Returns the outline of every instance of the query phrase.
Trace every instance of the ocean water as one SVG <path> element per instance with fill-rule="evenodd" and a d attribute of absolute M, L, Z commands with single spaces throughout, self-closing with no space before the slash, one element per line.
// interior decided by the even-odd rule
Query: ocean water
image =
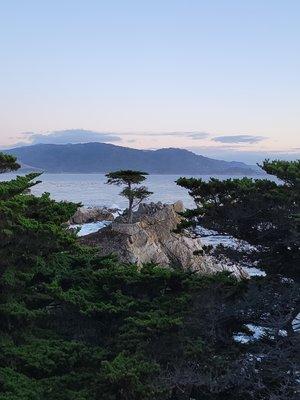
<path fill-rule="evenodd" d="M 83 203 L 84 206 L 104 206 L 122 208 L 126 208 L 126 200 L 119 196 L 120 187 L 105 184 L 106 179 L 104 174 L 53 174 L 45 173 L 39 178 L 42 182 L 32 188 L 32 193 L 36 195 L 40 195 L 45 192 L 49 192 L 52 198 L 59 201 L 63 200 Z M 186 190 L 178 186 L 175 182 L 181 175 L 149 175 L 145 184 L 153 194 L 148 201 L 168 203 L 172 203 L 181 199 L 186 207 L 194 207 L 193 201 Z M 6 173 L 8 174 L 0 174 L 0 180 L 10 180 L 18 174 Z M 201 178 L 206 181 L 210 179 L 211 175 L 199 175 L 194 177 Z M 225 179 L 239 176 L 220 175 L 222 176 L 213 175 L 220 179 Z"/>
<path fill-rule="evenodd" d="M 42 181 L 31 189 L 32 193 L 38 196 L 45 192 L 49 192 L 51 197 L 58 201 L 67 201 L 78 202 L 85 206 L 106 206 L 115 208 L 124 209 L 127 205 L 126 200 L 119 196 L 120 187 L 105 184 L 106 179 L 104 174 L 51 174 L 45 173 L 38 179 Z M 160 201 L 164 203 L 173 203 L 178 200 L 182 200 L 186 208 L 194 207 L 194 203 L 186 190 L 178 186 L 175 182 L 180 176 L 178 175 L 150 175 L 144 184 L 154 193 L 147 201 Z M 219 244 L 235 248 L 239 243 L 233 238 L 227 235 L 220 235 L 216 232 L 208 231 L 203 228 L 199 227 L 199 231 L 203 244 L 215 247 Z M 76 227 L 79 229 L 78 235 L 82 236 L 97 231 L 110 223 L 108 221 L 89 223 Z M 250 276 L 257 275 L 264 275 L 264 272 L 252 266 L 248 268 L 244 264 L 243 268 L 245 268 Z M 13 179 L 18 174 L 9 173 L 7 174 L 0 174 L 0 181 Z M 214 177 L 221 179 L 233 178 L 238 176 L 215 175 Z M 199 175 L 194 177 L 201 178 L 206 181 L 210 179 L 210 175 Z M 253 177 L 256 178 L 262 177 L 258 175 Z"/>

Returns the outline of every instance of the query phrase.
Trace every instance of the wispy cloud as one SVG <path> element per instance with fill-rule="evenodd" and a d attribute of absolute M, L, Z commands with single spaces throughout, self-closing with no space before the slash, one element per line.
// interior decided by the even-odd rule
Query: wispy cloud
<path fill-rule="evenodd" d="M 176 137 L 189 138 L 194 140 L 198 140 L 207 138 L 211 135 L 209 133 L 197 131 L 171 131 L 167 132 L 144 132 L 136 133 L 138 132 L 128 133 L 123 133 L 119 135 L 141 136 L 162 137 Z"/>
<path fill-rule="evenodd" d="M 117 135 L 113 133 L 103 133 L 89 130 L 79 129 L 72 129 L 68 130 L 65 130 L 49 132 L 42 134 L 41 133 L 27 132 L 22 133 L 26 138 L 26 142 L 22 141 L 15 144 L 14 146 L 18 146 L 40 144 L 64 144 L 73 143 L 100 142 L 107 142 L 109 143 L 122 141 L 122 138 Z"/>
<path fill-rule="evenodd" d="M 21 132 L 20 135 L 30 136 L 35 134 L 35 132 L 29 131 L 24 131 L 26 132 Z"/>
<path fill-rule="evenodd" d="M 188 137 L 194 140 L 199 140 L 204 139 L 209 137 L 209 134 L 204 132 L 194 132 L 196 133 L 191 133 L 186 137 Z"/>
<path fill-rule="evenodd" d="M 230 135 L 224 135 L 226 136 L 222 136 L 214 137 L 212 140 L 216 141 L 214 142 L 227 143 L 248 143 L 252 144 L 253 143 L 258 143 L 268 138 L 263 136 L 247 135 L 234 135 L 228 136 Z"/>
<path fill-rule="evenodd" d="M 29 132 L 22 132 L 18 135 L 22 136 L 22 140 L 17 142 L 12 145 L 8 146 L 9 147 L 15 146 L 16 147 L 27 145 L 44 144 L 63 144 L 74 143 L 101 142 L 112 143 L 119 142 L 132 143 L 136 142 L 135 137 L 153 137 L 162 138 L 164 137 L 185 138 L 193 140 L 201 140 L 210 137 L 208 133 L 196 131 L 180 131 L 158 132 L 124 132 L 120 133 L 112 132 L 100 132 L 82 129 L 70 129 L 66 130 L 52 131 L 43 133 Z"/>

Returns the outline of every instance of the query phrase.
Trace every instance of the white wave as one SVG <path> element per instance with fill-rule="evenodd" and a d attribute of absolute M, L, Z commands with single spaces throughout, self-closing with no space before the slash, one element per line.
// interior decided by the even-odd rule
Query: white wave
<path fill-rule="evenodd" d="M 80 229 L 78 233 L 77 234 L 79 237 L 87 235 L 98 231 L 111 223 L 111 221 L 99 221 L 95 222 L 87 223 L 80 225 L 71 225 L 70 228 L 78 228 Z"/>

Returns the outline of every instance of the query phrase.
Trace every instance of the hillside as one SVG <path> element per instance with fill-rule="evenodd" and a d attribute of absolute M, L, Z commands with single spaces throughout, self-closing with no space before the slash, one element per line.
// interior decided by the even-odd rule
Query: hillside
<path fill-rule="evenodd" d="M 230 162 L 213 159 L 199 155 L 187 150 L 174 148 L 168 148 L 156 150 L 140 150 L 102 143 L 85 143 L 81 144 L 68 144 L 64 145 L 46 144 L 40 144 L 15 148 L 5 151 L 8 153 L 15 155 L 21 163 L 34 168 L 54 173 L 84 173 L 107 172 L 112 170 L 127 169 L 143 170 L 149 173 L 166 174 L 248 174 L 256 172 L 249 166 L 240 162 Z"/>

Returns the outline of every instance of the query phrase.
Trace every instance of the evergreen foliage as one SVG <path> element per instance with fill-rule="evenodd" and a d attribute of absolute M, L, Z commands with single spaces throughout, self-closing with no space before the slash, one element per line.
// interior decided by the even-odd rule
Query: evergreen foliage
<path fill-rule="evenodd" d="M 214 258 L 257 267 L 265 271 L 266 277 L 252 280 L 244 299 L 245 303 L 241 309 L 243 317 L 245 316 L 245 305 L 249 314 L 248 324 L 255 323 L 265 328 L 265 342 L 257 346 L 269 364 L 269 368 L 275 369 L 275 358 L 280 359 L 281 365 L 291 364 L 289 373 L 295 372 L 295 366 L 291 360 L 299 358 L 299 342 L 300 325 L 299 321 L 300 305 L 299 281 L 300 277 L 300 226 L 299 222 L 300 204 L 300 159 L 294 162 L 265 160 L 261 166 L 264 171 L 276 177 L 277 181 L 265 179 L 252 179 L 248 178 L 220 180 L 213 178 L 206 182 L 201 179 L 181 178 L 176 183 L 187 189 L 195 201 L 197 208 L 185 211 L 186 222 L 177 229 L 192 228 L 199 224 L 208 229 L 212 229 L 224 234 L 228 234 L 241 241 L 241 245 L 232 250 L 220 245 L 215 249 L 207 249 Z M 297 385 L 296 374 L 294 383 L 286 381 L 286 388 L 276 393 L 271 388 L 270 398 L 284 399 L 289 398 L 287 387 Z M 274 374 L 273 381 L 278 380 L 285 381 L 285 377 Z M 289 340 L 276 340 L 284 334 Z"/>
<path fill-rule="evenodd" d="M 145 400 L 149 399 L 174 400 L 195 400 L 296 399 L 295 384 L 296 377 L 294 335 L 280 336 L 279 328 L 258 342 L 239 343 L 234 340 L 234 335 L 242 331 L 247 332 L 246 323 L 258 321 L 267 316 L 271 318 L 286 316 L 286 307 L 293 307 L 295 295 L 289 282 L 284 284 L 285 290 L 274 291 L 274 285 L 259 279 L 249 282 L 236 280 L 227 273 L 208 276 L 149 265 L 141 267 L 121 264 L 114 256 L 101 257 L 101 251 L 81 246 L 65 224 L 77 209 L 78 204 L 52 201 L 48 193 L 36 198 L 28 192 L 39 176 L 31 174 L 0 184 L 0 400 Z M 276 309 L 271 309 L 277 292 Z"/>
<path fill-rule="evenodd" d="M 141 184 L 145 180 L 148 173 L 139 171 L 127 170 L 121 170 L 106 174 L 107 180 L 106 184 L 113 184 L 118 186 L 125 185 L 124 189 L 121 191 L 120 195 L 124 197 L 128 200 L 128 222 L 131 223 L 132 221 L 132 215 L 133 211 L 142 201 L 146 199 L 152 194 L 147 187 L 143 186 L 136 186 Z"/>
<path fill-rule="evenodd" d="M 15 171 L 19 169 L 20 167 L 20 166 L 16 161 L 16 157 L 12 156 L 13 155 L 8 155 L 1 153 L 0 154 L 0 173 L 10 172 L 11 171 Z"/>
<path fill-rule="evenodd" d="M 198 223 L 206 228 L 215 230 L 221 233 L 229 234 L 238 239 L 243 240 L 258 248 L 256 254 L 258 265 L 269 273 L 275 275 L 279 273 L 291 278 L 299 280 L 300 251 L 300 228 L 297 216 L 300 212 L 300 161 L 291 162 L 281 161 L 270 162 L 266 160 L 262 166 L 265 171 L 284 181 L 279 183 L 266 179 L 253 179 L 249 178 L 220 180 L 212 177 L 207 183 L 201 179 L 187 178 L 180 178 L 176 183 L 187 189 L 197 205 L 196 209 L 187 211 L 185 215 L 191 226 Z"/>

